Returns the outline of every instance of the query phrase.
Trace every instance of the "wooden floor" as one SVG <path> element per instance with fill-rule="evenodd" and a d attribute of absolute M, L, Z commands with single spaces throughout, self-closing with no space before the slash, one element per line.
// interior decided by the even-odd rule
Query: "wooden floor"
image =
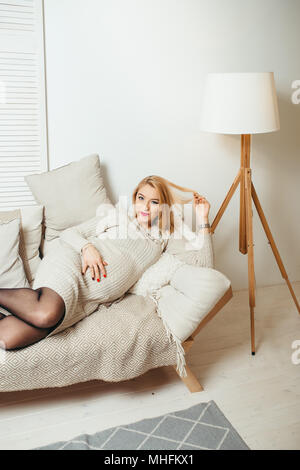
<path fill-rule="evenodd" d="M 195 404 L 213 399 L 251 449 L 300 449 L 300 365 L 292 363 L 293 341 L 300 340 L 300 319 L 286 283 L 257 289 L 255 326 L 256 330 L 256 355 L 252 356 L 250 350 L 250 319 L 247 290 L 235 291 L 233 298 L 226 306 L 196 337 L 196 343 L 185 357 L 205 390 L 191 395 L 172 367 L 152 370 L 142 376 L 127 382 L 118 383 L 90 382 L 64 388 L 7 393 L 0 393 L 0 449 L 29 449 L 60 440 L 65 440 L 83 433 L 93 433 L 116 425 L 125 424 L 189 407 Z M 300 282 L 294 282 L 293 287 L 297 296 L 300 300 Z"/>

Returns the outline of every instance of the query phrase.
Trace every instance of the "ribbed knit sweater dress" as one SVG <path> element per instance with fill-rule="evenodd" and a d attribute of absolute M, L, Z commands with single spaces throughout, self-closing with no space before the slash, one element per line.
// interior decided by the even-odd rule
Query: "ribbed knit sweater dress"
<path fill-rule="evenodd" d="M 141 276 L 145 270 L 159 259 L 166 245 L 167 241 L 161 237 L 161 233 L 158 231 L 152 235 L 149 230 L 142 228 L 138 222 L 129 217 L 123 222 L 119 221 L 116 207 L 103 217 L 97 216 L 74 227 L 68 228 L 61 233 L 58 247 L 47 252 L 43 258 L 36 273 L 32 288 L 48 287 L 56 291 L 63 299 L 65 303 L 65 314 L 61 321 L 47 336 L 51 336 L 71 326 L 97 310 L 101 303 L 110 303 L 122 297 Z M 93 280 L 89 268 L 82 275 L 82 255 L 81 250 L 90 241 L 99 251 L 103 261 L 107 262 L 106 271 L 107 277 L 101 276 L 101 281 Z M 121 232 L 123 226 L 126 230 Z"/>

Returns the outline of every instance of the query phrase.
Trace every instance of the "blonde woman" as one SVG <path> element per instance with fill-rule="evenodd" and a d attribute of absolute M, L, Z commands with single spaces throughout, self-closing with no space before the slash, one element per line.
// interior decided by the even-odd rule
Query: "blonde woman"
<path fill-rule="evenodd" d="M 122 227 L 115 207 L 104 217 L 98 215 L 74 227 L 68 228 L 61 233 L 58 247 L 49 251 L 43 258 L 38 268 L 32 288 L 0 288 L 0 305 L 11 314 L 7 316 L 1 316 L 0 327 L 0 344 L 4 344 L 7 350 L 20 349 L 64 330 L 96 311 L 100 304 L 109 304 L 123 297 L 150 266 L 157 262 L 174 233 L 175 227 L 172 206 L 193 201 L 193 205 L 203 223 L 208 223 L 208 218 L 210 205 L 206 199 L 193 190 L 179 186 L 159 176 L 151 175 L 141 180 L 132 193 L 133 213 L 126 218 L 126 227 Z M 193 193 L 193 198 L 183 200 L 175 195 L 171 187 L 184 191 Z M 126 228 L 126 236 L 120 236 L 122 228 Z"/>

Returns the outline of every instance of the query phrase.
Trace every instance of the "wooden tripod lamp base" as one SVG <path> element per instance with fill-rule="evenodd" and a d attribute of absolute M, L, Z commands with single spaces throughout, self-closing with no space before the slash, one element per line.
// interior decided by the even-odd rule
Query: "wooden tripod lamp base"
<path fill-rule="evenodd" d="M 288 277 L 264 214 L 252 181 L 250 163 L 250 152 L 251 134 L 241 134 L 241 167 L 212 224 L 211 230 L 213 234 L 220 220 L 238 185 L 240 185 L 240 208 L 239 231 L 239 251 L 243 254 L 248 254 L 248 280 L 251 334 L 251 347 L 252 355 L 255 355 L 255 336 L 254 321 L 255 291 L 256 283 L 255 281 L 253 239 L 253 228 L 252 221 L 253 217 L 252 204 L 253 200 L 265 232 L 283 278 L 285 279 L 300 315 L 300 307 Z"/>

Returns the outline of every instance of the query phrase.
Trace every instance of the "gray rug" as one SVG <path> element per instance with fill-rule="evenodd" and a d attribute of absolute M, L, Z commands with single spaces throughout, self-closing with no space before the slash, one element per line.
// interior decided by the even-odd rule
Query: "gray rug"
<path fill-rule="evenodd" d="M 175 450 L 179 449 L 192 450 L 251 450 L 223 414 L 213 400 L 206 403 L 200 403 L 184 410 L 170 413 L 153 418 L 141 420 L 132 424 L 114 427 L 96 433 L 92 435 L 88 434 L 79 435 L 68 441 L 60 441 L 50 445 L 33 449 L 34 450 Z"/>

